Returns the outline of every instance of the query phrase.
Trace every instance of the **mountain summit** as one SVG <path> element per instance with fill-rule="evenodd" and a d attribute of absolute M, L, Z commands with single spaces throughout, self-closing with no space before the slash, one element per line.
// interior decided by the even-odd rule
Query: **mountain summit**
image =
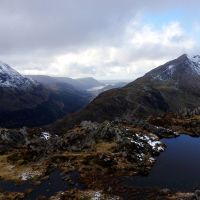
<path fill-rule="evenodd" d="M 178 58 L 167 63 L 151 71 L 144 76 L 146 76 L 150 77 L 153 79 L 162 81 L 175 80 L 175 81 L 180 79 L 183 78 L 187 78 L 184 76 L 199 77 L 200 75 L 200 57 L 199 55 L 193 56 L 189 56 L 185 54 Z"/>
<path fill-rule="evenodd" d="M 170 112 L 176 113 L 186 109 L 195 109 L 200 106 L 200 56 L 189 56 L 185 54 L 176 59 L 168 62 L 152 70 L 143 76 L 125 86 L 125 87 L 108 91 L 101 94 L 95 99 L 85 108 L 76 114 L 70 117 L 67 117 L 54 126 L 67 126 L 75 124 L 85 120 L 101 122 L 105 120 L 112 120 L 117 118 L 130 120 L 141 118 L 145 118 L 151 115 L 158 115 Z"/>
<path fill-rule="evenodd" d="M 8 65 L 0 61 L 0 87 L 8 87 L 12 88 L 27 89 L 29 87 L 31 87 L 37 85 L 37 83 L 31 79 L 23 76 Z"/>

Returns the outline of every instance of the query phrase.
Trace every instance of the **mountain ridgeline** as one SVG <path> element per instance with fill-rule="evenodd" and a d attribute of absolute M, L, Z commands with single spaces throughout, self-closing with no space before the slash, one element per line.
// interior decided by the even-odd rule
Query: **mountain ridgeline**
<path fill-rule="evenodd" d="M 98 87 L 104 85 L 104 84 L 98 81 L 93 78 L 90 77 L 86 78 L 73 79 L 68 77 L 54 77 L 42 75 L 28 75 L 27 77 L 32 79 L 46 86 L 51 88 L 55 88 L 62 84 L 65 86 L 72 86 L 78 90 L 85 91 L 83 90 L 88 90 L 92 88 Z"/>
<path fill-rule="evenodd" d="M 0 126 L 5 127 L 12 128 L 26 126 L 38 126 L 47 124 L 52 122 L 63 116 L 76 111 L 80 109 L 84 106 L 90 101 L 91 95 L 84 91 L 75 88 L 69 84 L 65 83 L 60 84 L 56 85 L 58 87 L 51 88 L 37 82 L 30 78 L 23 76 L 6 64 L 1 62 L 0 65 L 0 91 L 1 95 L 0 102 Z"/>
<path fill-rule="evenodd" d="M 142 118 L 143 119 L 153 115 L 159 115 L 170 112 L 175 113 L 179 112 L 185 109 L 194 109 L 200 106 L 200 56 L 189 56 L 185 54 L 178 58 L 154 69 L 146 74 L 142 77 L 130 83 L 124 87 L 107 91 L 101 94 L 90 103 L 90 104 L 80 111 L 59 121 L 52 125 L 52 128 L 62 127 L 64 129 L 70 128 L 75 124 L 77 124 L 84 120 L 88 120 L 100 122 L 106 120 L 123 119 L 130 120 Z"/>

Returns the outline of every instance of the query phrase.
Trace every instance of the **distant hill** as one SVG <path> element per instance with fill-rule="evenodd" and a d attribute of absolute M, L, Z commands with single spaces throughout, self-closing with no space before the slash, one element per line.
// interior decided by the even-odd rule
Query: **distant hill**
<path fill-rule="evenodd" d="M 32 79 L 44 84 L 47 85 L 51 86 L 52 84 L 59 83 L 65 83 L 70 85 L 79 90 L 86 90 L 90 89 L 94 87 L 104 86 L 105 84 L 100 82 L 95 79 L 90 77 L 88 78 L 72 79 L 73 78 L 63 77 L 54 77 L 38 75 L 29 75 L 26 77 L 32 78 Z"/>
<path fill-rule="evenodd" d="M 66 77 L 54 77 L 42 75 L 27 75 L 26 77 L 30 78 L 44 85 L 49 88 L 54 89 L 55 89 L 61 86 L 64 88 L 64 86 L 69 89 L 72 88 L 83 92 L 84 91 L 90 93 L 93 97 L 93 98 L 100 94 L 101 93 L 111 89 L 118 88 L 125 86 L 128 82 L 123 82 L 115 80 L 115 81 L 108 80 L 106 81 L 99 81 L 95 79 L 90 77 L 88 78 L 84 78 L 74 79 Z"/>

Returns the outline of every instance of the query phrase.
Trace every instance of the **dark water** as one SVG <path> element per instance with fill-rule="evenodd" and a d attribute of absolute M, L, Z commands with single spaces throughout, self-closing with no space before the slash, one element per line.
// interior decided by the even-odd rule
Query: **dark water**
<path fill-rule="evenodd" d="M 121 177 L 120 180 L 123 184 L 130 187 L 134 186 L 143 187 L 150 187 L 169 188 L 173 190 L 177 190 L 188 191 L 200 188 L 200 138 L 196 138 L 187 136 L 185 135 L 179 136 L 181 137 L 170 139 L 164 139 L 163 141 L 167 146 L 166 152 L 161 153 L 156 162 L 156 163 L 148 176 L 144 177 L 140 176 L 134 177 Z"/>
<path fill-rule="evenodd" d="M 78 173 L 75 172 L 68 174 L 70 177 L 72 181 L 72 183 L 70 184 L 66 182 L 63 178 L 64 178 L 58 170 L 56 170 L 51 173 L 50 174 L 48 179 L 44 181 L 39 185 L 32 185 L 31 183 L 27 182 L 26 182 L 23 184 L 18 185 L 12 182 L 8 181 L 0 181 L 0 188 L 6 191 L 11 192 L 24 192 L 28 189 L 32 189 L 33 191 L 27 195 L 26 194 L 25 200 L 35 200 L 40 196 L 44 196 L 49 197 L 56 193 L 56 192 L 63 191 L 73 188 L 84 189 L 85 187 L 86 186 L 78 182 L 79 177 Z"/>

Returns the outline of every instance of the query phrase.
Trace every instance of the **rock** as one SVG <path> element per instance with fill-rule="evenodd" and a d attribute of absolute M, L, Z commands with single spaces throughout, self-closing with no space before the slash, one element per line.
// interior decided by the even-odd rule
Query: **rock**
<path fill-rule="evenodd" d="M 160 190 L 160 194 L 162 195 L 166 195 L 170 194 L 171 190 L 170 192 L 170 189 L 166 188 L 164 188 Z"/>
<path fill-rule="evenodd" d="M 197 190 L 194 192 L 196 200 L 200 200 L 200 190 Z"/>
<path fill-rule="evenodd" d="M 96 163 L 100 165 L 100 166 L 107 167 L 108 167 L 108 168 L 113 166 L 115 163 L 116 165 L 116 163 L 113 158 L 109 155 L 99 155 L 96 159 Z"/>

